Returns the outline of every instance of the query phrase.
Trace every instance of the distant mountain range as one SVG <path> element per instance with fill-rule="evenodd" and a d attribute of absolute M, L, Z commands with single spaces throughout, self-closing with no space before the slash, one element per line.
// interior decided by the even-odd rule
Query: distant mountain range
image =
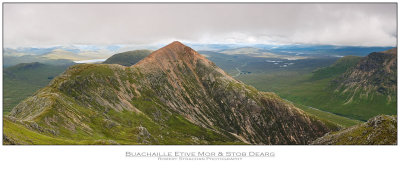
<path fill-rule="evenodd" d="M 220 49 L 215 51 L 227 54 L 248 54 L 256 56 L 272 57 L 285 58 L 295 57 L 302 58 L 316 58 L 337 57 L 341 57 L 349 55 L 361 56 L 365 56 L 372 52 L 388 50 L 394 47 L 368 47 L 346 46 L 319 45 L 265 45 L 259 44 L 257 45 L 252 45 L 239 47 Z"/>
<path fill-rule="evenodd" d="M 294 57 L 298 58 L 311 57 L 336 57 L 350 55 L 364 56 L 371 52 L 387 50 L 393 47 L 358 47 L 340 46 L 318 45 L 276 45 L 254 44 L 204 44 L 190 43 L 189 45 L 198 50 L 219 52 L 231 54 L 250 54 L 252 53 L 259 57 L 264 57 L 289 58 Z M 152 45 L 83 45 L 59 46 L 52 47 L 34 48 L 24 47 L 26 48 L 3 48 L 3 55 L 4 59 L 3 66 L 4 67 L 12 66 L 20 63 L 41 62 L 42 63 L 57 59 L 75 61 L 99 59 L 105 59 L 113 54 L 140 49 L 146 49 L 150 50 L 157 49 L 164 45 L 160 44 L 156 44 Z M 250 49 L 252 51 L 246 51 Z M 237 53 L 237 52 L 241 50 L 241 52 Z"/>
<path fill-rule="evenodd" d="M 42 48 L 19 48 L 15 49 L 5 48 L 3 54 L 3 67 L 13 66 L 20 63 L 28 63 L 37 62 L 55 65 L 66 64 L 64 63 L 68 62 L 87 60 L 100 59 L 104 59 L 115 53 L 115 51 L 101 48 L 88 48 L 83 47 L 79 48 L 75 47 L 66 47 L 58 46 L 60 47 Z"/>

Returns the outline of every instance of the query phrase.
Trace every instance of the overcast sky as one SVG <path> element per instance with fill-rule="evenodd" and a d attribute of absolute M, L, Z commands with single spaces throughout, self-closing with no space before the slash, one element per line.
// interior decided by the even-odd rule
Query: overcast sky
<path fill-rule="evenodd" d="M 396 4 L 390 4 L 4 4 L 4 47 L 35 47 L 59 45 L 75 45 L 79 44 L 90 45 L 133 44 L 146 44 L 167 43 L 174 40 L 196 43 L 292 44 L 318 44 L 368 46 L 396 46 L 397 32 Z"/>

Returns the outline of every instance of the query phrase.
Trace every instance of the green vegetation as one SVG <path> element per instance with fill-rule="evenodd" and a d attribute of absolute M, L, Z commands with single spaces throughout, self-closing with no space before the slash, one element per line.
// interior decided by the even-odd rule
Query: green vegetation
<path fill-rule="evenodd" d="M 3 144 L 32 144 L 47 145 L 68 144 L 74 144 L 78 143 L 76 141 L 72 141 L 62 138 L 63 139 L 51 137 L 28 129 L 24 126 L 20 124 L 12 122 L 7 118 L 3 116 L 3 127 L 4 125 L 3 132 L 4 133 L 3 137 L 6 136 L 6 139 L 3 138 Z"/>
<path fill-rule="evenodd" d="M 277 132 L 285 134 L 284 130 L 274 130 L 280 127 L 269 124 L 265 120 L 270 113 L 279 113 L 288 109 L 287 104 L 272 94 L 264 93 L 265 97 L 260 98 L 263 94 L 251 87 L 234 81 L 215 70 L 215 67 L 197 61 L 196 70 L 190 69 L 194 66 L 186 63 L 173 68 L 177 77 L 171 81 L 179 82 L 180 90 L 175 88 L 176 83 L 169 82 L 172 75 L 162 71 L 147 72 L 134 68 L 129 68 L 117 65 L 95 64 L 83 64 L 72 66 L 63 74 L 52 81 L 50 85 L 40 90 L 35 97 L 30 97 L 17 107 L 12 117 L 22 121 L 22 127 L 41 136 L 60 139 L 72 140 L 73 144 L 90 144 L 94 143 L 105 144 L 245 144 L 233 135 L 236 134 L 242 136 L 244 132 L 252 137 L 250 143 L 263 143 L 269 135 L 273 135 Z M 306 144 L 310 138 L 315 138 L 328 130 L 322 124 L 316 121 L 302 120 L 299 125 L 304 127 L 306 137 L 296 135 L 292 137 L 300 141 L 287 140 L 288 143 Z M 240 111 L 229 110 L 235 99 L 239 97 L 253 107 L 242 106 Z M 19 144 L 27 144 L 24 139 L 6 133 L 5 137 L 10 138 L 10 143 Z M 305 118 L 295 109 L 290 109 L 295 116 L 291 118 Z M 279 144 L 281 139 L 287 139 L 281 134 L 274 140 L 273 144 Z M 270 105 L 267 113 L 262 107 L 261 103 Z M 259 121 L 262 125 L 256 123 L 244 124 L 247 118 L 252 122 Z M 275 125 L 284 125 L 288 122 L 277 121 Z M 239 113 L 249 117 L 238 117 Z M 243 129 L 243 125 L 250 125 L 247 129 Z M 204 79 L 204 83 L 200 83 L 198 79 Z M 204 95 L 202 88 L 209 93 Z M 313 134 L 315 130 L 319 131 L 318 135 Z M 34 144 L 47 144 L 40 142 L 34 142 Z M 216 125 L 206 127 L 212 123 Z M 203 106 L 197 106 L 200 102 Z M 187 108 L 183 111 L 181 107 Z M 315 125 L 317 129 L 310 126 Z M 266 128 L 270 130 L 266 133 Z"/>
<path fill-rule="evenodd" d="M 318 80 L 326 78 L 334 77 L 340 75 L 345 72 L 350 68 L 357 64 L 360 61 L 361 57 L 355 56 L 345 56 L 336 61 L 335 63 L 330 66 L 318 69 L 314 71 L 311 80 Z"/>
<path fill-rule="evenodd" d="M 114 75 L 114 73 L 108 66 L 99 64 L 96 65 L 92 64 L 87 64 L 83 65 L 80 65 L 79 69 L 80 69 L 79 75 L 78 73 L 73 74 L 75 75 L 83 77 L 86 77 L 94 75 L 103 77 L 112 76 Z"/>
<path fill-rule="evenodd" d="M 325 79 L 316 81 L 312 81 L 300 83 L 289 88 L 283 89 L 277 92 L 280 96 L 289 100 L 302 104 L 310 106 L 354 119 L 362 120 L 366 120 L 381 113 L 392 114 L 396 113 L 394 104 L 387 104 L 385 97 L 381 96 L 376 96 L 370 100 L 362 100 L 360 99 L 347 104 L 346 103 L 350 96 L 344 95 L 340 95 L 340 93 L 336 93 L 333 89 L 329 88 L 330 82 L 332 78 Z"/>
<path fill-rule="evenodd" d="M 328 112 L 322 111 L 318 109 L 307 106 L 305 106 L 301 104 L 293 104 L 297 107 L 301 109 L 307 113 L 312 116 L 315 116 L 316 118 L 325 122 L 325 124 L 329 124 L 332 123 L 338 125 L 342 128 L 344 128 L 356 125 L 357 124 L 361 123 L 361 121 L 355 120 L 341 116 Z"/>
<path fill-rule="evenodd" d="M 75 63 L 71 60 L 65 59 L 49 59 L 41 56 L 35 55 L 28 55 L 17 57 L 19 56 L 8 56 L 4 55 L 3 60 L 3 68 L 7 68 L 13 66 L 24 63 L 30 63 L 37 62 L 42 63 L 48 65 L 60 66 L 67 65 L 71 65 Z"/>
<path fill-rule="evenodd" d="M 33 101 L 34 106 L 25 105 L 21 105 L 24 112 L 29 110 L 29 114 L 20 114 L 17 118 L 21 119 L 34 118 L 24 123 L 7 121 L 5 127 L 5 135 L 8 140 L 7 144 L 244 144 L 231 136 L 226 136 L 215 131 L 198 126 L 178 114 L 170 114 L 165 106 L 155 98 L 153 90 L 145 89 L 141 92 L 141 96 L 137 96 L 131 100 L 132 105 L 136 106 L 139 111 L 117 111 L 113 109 L 105 108 L 105 106 L 95 101 L 97 93 L 88 93 L 97 89 L 102 92 L 101 97 L 106 102 L 114 103 L 117 97 L 109 97 L 110 93 L 119 91 L 124 89 L 120 88 L 116 78 L 124 79 L 125 83 L 129 81 L 127 75 L 137 74 L 140 78 L 141 73 L 136 70 L 127 70 L 121 66 L 98 64 L 82 64 L 71 67 L 63 76 L 56 77 L 50 86 L 40 90 L 39 97 L 47 99 L 40 100 L 46 106 L 50 106 L 52 109 L 46 109 L 36 116 L 35 112 L 42 108 Z M 93 107 L 91 109 L 78 103 L 84 103 Z M 98 85 L 106 81 L 108 85 Z M 132 81 L 136 81 L 135 77 L 131 77 Z M 64 81 L 66 76 L 70 80 Z M 114 74 L 119 71 L 118 77 Z M 90 98 L 86 98 L 85 95 L 90 95 Z M 58 92 L 55 95 L 51 92 Z M 89 92 L 83 94 L 82 91 Z M 17 129 L 22 134 L 18 134 Z"/>
<path fill-rule="evenodd" d="M 9 111 L 22 100 L 32 95 L 36 91 L 41 88 L 45 86 L 55 77 L 64 71 L 69 65 L 59 65 L 59 66 L 43 64 L 38 62 L 34 62 L 32 63 L 23 63 L 10 67 L 4 69 L 3 72 L 3 111 Z"/>
<path fill-rule="evenodd" d="M 116 54 L 112 56 L 102 63 L 107 64 L 117 64 L 125 66 L 131 66 L 135 64 L 152 53 L 151 52 L 150 50 L 133 50 L 135 51 L 130 51 Z"/>
<path fill-rule="evenodd" d="M 300 74 L 296 72 L 282 72 L 274 74 L 255 74 L 238 78 L 248 84 L 252 85 L 258 89 L 264 91 L 269 91 L 277 93 L 281 97 L 296 103 L 303 105 L 314 107 L 321 110 L 332 112 L 332 113 L 352 119 L 365 121 L 374 116 L 381 114 L 396 115 L 396 102 L 387 103 L 385 96 L 376 95 L 370 99 L 361 99 L 354 101 L 350 104 L 345 104 L 351 96 L 345 95 L 340 95 L 340 93 L 334 92 L 334 89 L 330 88 L 331 82 L 334 78 L 327 78 L 319 80 L 311 80 L 313 76 L 312 74 Z"/>
<path fill-rule="evenodd" d="M 235 139 L 219 134 L 214 131 L 195 125 L 179 115 L 175 114 L 167 116 L 165 121 L 160 121 L 156 122 L 148 116 L 149 112 L 146 114 L 127 111 L 117 112 L 113 110 L 109 110 L 103 113 L 98 113 L 71 102 L 74 99 L 64 96 L 60 96 L 63 98 L 56 98 L 55 109 L 59 110 L 63 109 L 60 113 L 50 110 L 35 118 L 33 122 L 22 124 L 10 121 L 7 116 L 4 119 L 4 134 L 7 138 L 5 144 L 86 144 L 175 144 L 244 144 Z M 42 119 L 48 119 L 45 117 L 51 117 L 56 120 L 63 116 L 69 116 L 75 118 L 79 116 L 85 119 L 78 121 L 69 121 L 70 119 L 49 122 Z M 147 105 L 142 108 L 155 106 L 139 100 L 136 104 Z M 36 124 L 47 128 L 46 130 L 35 128 Z M 143 109 L 141 111 L 153 111 L 157 109 Z"/>
<path fill-rule="evenodd" d="M 327 135 L 317 139 L 312 144 L 345 145 L 397 145 L 397 116 L 380 115 L 370 119 L 364 123 L 345 129 L 336 132 L 332 132 Z"/>
<path fill-rule="evenodd" d="M 387 110 L 386 114 L 391 114 L 393 105 L 378 95 L 364 99 L 336 92 L 332 81 L 355 65 L 361 59 L 353 56 L 343 57 L 328 67 L 322 67 L 337 58 L 300 60 L 266 60 L 266 58 L 252 58 L 250 63 L 244 56 L 238 56 L 233 70 L 239 72 L 234 76 L 250 85 L 240 83 L 215 70 L 216 66 L 209 63 L 188 48 L 182 48 L 181 43 L 175 41 L 171 46 L 185 51 L 166 51 L 177 56 L 166 57 L 162 51 L 151 55 L 158 58 L 130 67 L 102 64 L 84 64 L 72 66 L 63 74 L 57 77 L 46 87 L 38 91 L 34 97 L 30 97 L 16 107 L 12 113 L 5 117 L 4 144 L 210 144 L 242 144 L 246 142 L 257 144 L 306 144 L 330 131 L 336 131 L 342 128 L 358 125 L 360 121 Z M 105 62 L 131 66 L 144 57 L 143 51 L 134 51 L 115 55 Z M 12 79 L 35 81 L 26 74 L 27 70 L 35 70 L 44 64 L 35 63 L 16 66 L 4 73 Z M 196 62 L 186 60 L 176 61 L 184 54 L 191 54 Z M 293 102 L 294 105 L 305 111 L 306 115 L 290 104 L 283 101 L 278 95 Z M 252 85 L 267 92 L 260 92 L 251 86 Z M 247 74 L 239 73 L 251 71 L 255 73 Z M 158 63 L 167 66 L 157 67 Z M 212 56 L 218 60 L 224 58 Z M 125 63 L 130 58 L 132 62 Z M 25 70 L 18 74 L 19 70 Z"/>
<path fill-rule="evenodd" d="M 351 102 L 347 103 L 352 96 L 353 95 L 335 92 L 335 88 L 332 85 L 332 81 L 342 73 L 355 65 L 360 58 L 352 56 L 348 56 L 340 59 L 331 66 L 323 68 L 320 68 L 313 72 L 291 70 L 287 70 L 278 72 L 266 72 L 236 77 L 244 82 L 253 86 L 262 91 L 269 91 L 277 93 L 281 97 L 291 101 L 296 104 L 314 107 L 318 109 L 334 113 L 334 114 L 346 117 L 351 119 L 365 121 L 372 117 L 381 114 L 395 115 L 397 112 L 396 102 L 387 102 L 387 96 L 379 95 L 374 95 L 366 99 L 362 98 L 354 98 Z M 345 126 L 347 124 L 339 124 Z"/>

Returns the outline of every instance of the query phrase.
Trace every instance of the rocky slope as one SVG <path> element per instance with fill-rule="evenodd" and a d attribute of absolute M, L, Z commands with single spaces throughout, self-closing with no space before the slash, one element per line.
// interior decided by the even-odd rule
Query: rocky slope
<path fill-rule="evenodd" d="M 351 69 L 347 71 L 333 82 L 336 87 L 336 92 L 348 95 L 348 97 L 347 103 L 353 102 L 354 98 L 371 99 L 375 96 L 385 96 L 388 103 L 392 102 L 396 102 L 397 92 L 397 47 L 389 50 L 381 52 L 374 52 L 359 61 L 357 65 Z"/>
<path fill-rule="evenodd" d="M 341 145 L 397 145 L 397 116 L 380 115 L 370 119 L 365 123 L 360 124 L 337 132 L 328 133 L 324 136 L 312 142 L 312 144 L 316 144 L 321 145 L 321 144 L 328 145 L 334 145 L 332 144 Z"/>
<path fill-rule="evenodd" d="M 24 126 L 30 130 L 53 137 L 71 140 L 84 139 L 93 139 L 96 143 L 137 144 L 238 144 L 242 143 L 253 144 L 306 144 L 330 131 L 322 122 L 307 116 L 304 112 L 292 105 L 285 102 L 273 93 L 261 92 L 232 78 L 210 61 L 192 49 L 178 42 L 174 42 L 154 52 L 133 66 L 129 67 L 117 65 L 93 64 L 83 64 L 71 66 L 66 72 L 53 80 L 48 87 L 43 88 L 34 95 L 17 105 L 6 120 Z M 9 129 L 4 135 L 18 145 L 18 136 Z M 79 142 L 76 144 L 87 144 L 87 142 Z"/>
<path fill-rule="evenodd" d="M 121 53 L 116 54 L 112 56 L 102 63 L 107 64 L 117 64 L 125 66 L 131 66 L 135 64 L 152 53 L 151 52 L 150 50 L 136 50 L 132 51 L 129 51 Z"/>

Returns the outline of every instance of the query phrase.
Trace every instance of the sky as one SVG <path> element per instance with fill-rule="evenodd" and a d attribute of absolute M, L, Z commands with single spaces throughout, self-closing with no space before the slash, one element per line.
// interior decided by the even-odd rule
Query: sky
<path fill-rule="evenodd" d="M 219 44 L 273 44 L 277 45 L 288 44 L 359 46 L 396 46 L 397 36 L 397 7 L 395 3 L 374 4 L 142 4 L 51 4 L 39 3 L 35 4 L 13 3 L 5 3 L 4 7 L 3 32 L 4 47 L 14 48 L 19 47 L 38 47 L 64 45 L 112 45 L 121 44 L 138 45 L 168 43 L 177 40 L 188 43 Z"/>

